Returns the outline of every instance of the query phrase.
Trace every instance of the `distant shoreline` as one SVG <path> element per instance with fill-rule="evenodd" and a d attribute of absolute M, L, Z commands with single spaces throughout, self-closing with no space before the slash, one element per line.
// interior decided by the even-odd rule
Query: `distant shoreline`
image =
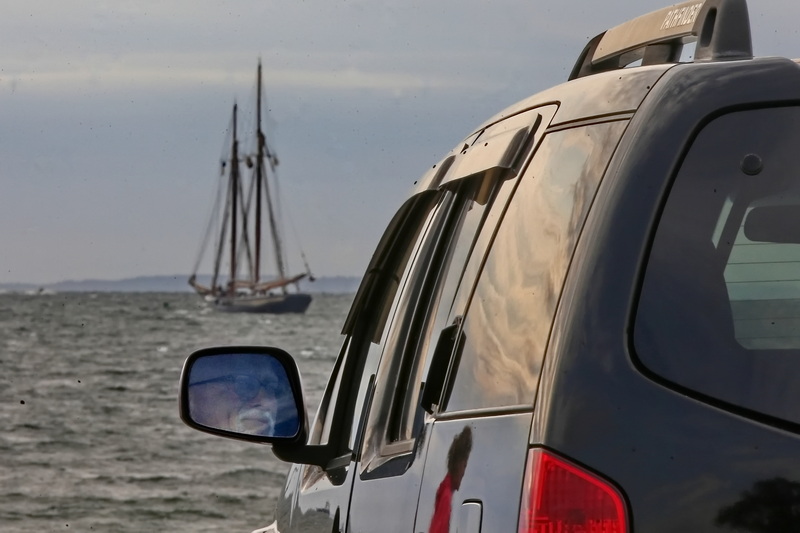
<path fill-rule="evenodd" d="M 58 292 L 192 292 L 192 288 L 188 284 L 189 275 L 168 275 L 164 276 L 143 276 L 114 280 L 99 280 L 95 279 L 79 280 L 68 280 L 45 284 L 39 284 L 22 282 L 12 283 L 0 283 L 0 291 L 11 292 L 51 291 Z M 300 285 L 303 291 L 311 293 L 355 293 L 361 278 L 354 276 L 320 276 L 314 282 L 302 281 Z M 210 283 L 210 276 L 198 275 L 198 282 L 206 284 Z"/>

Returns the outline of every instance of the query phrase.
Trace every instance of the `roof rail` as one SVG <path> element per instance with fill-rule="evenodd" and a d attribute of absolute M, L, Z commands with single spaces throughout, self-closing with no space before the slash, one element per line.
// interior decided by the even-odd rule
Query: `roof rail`
<path fill-rule="evenodd" d="M 749 18 L 746 0 L 692 0 L 661 9 L 626 22 L 594 37 L 583 50 L 570 75 L 569 80 L 602 72 L 619 69 L 639 60 L 645 65 L 672 63 L 679 60 L 684 45 L 696 41 L 695 61 L 749 59 L 753 57 Z"/>

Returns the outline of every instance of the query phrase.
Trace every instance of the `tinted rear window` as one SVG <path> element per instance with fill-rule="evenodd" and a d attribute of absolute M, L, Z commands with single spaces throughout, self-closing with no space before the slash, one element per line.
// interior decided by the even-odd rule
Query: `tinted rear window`
<path fill-rule="evenodd" d="M 793 107 L 743 111 L 724 115 L 710 122 L 695 139 L 676 177 L 657 228 L 644 279 L 634 329 L 634 343 L 637 356 L 645 366 L 670 381 L 725 402 L 793 422 L 800 422 L 800 109 Z"/>

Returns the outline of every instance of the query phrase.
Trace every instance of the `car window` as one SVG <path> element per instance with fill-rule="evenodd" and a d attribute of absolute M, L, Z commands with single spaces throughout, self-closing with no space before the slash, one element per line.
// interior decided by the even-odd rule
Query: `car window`
<path fill-rule="evenodd" d="M 454 171 L 442 175 L 440 190 L 451 202 L 438 210 L 436 218 L 428 227 L 422 244 L 414 257 L 391 319 L 377 376 L 375 392 L 366 422 L 361 454 L 363 476 L 371 478 L 391 476 L 404 471 L 403 465 L 413 460 L 411 454 L 424 423 L 426 414 L 439 400 L 449 357 L 448 343 L 442 341 L 452 329 L 451 322 L 459 322 L 465 305 L 487 249 L 501 216 L 518 181 L 517 177 L 533 148 L 542 137 L 538 127 L 555 113 L 556 106 L 547 106 L 514 116 L 484 129 L 466 142 L 471 148 L 468 156 L 456 162 Z M 438 361 L 432 373 L 431 366 L 434 359 Z"/>
<path fill-rule="evenodd" d="M 408 265 L 402 290 L 387 331 L 376 381 L 377 385 L 374 403 L 366 423 L 362 458 L 364 471 L 372 471 L 391 458 L 411 451 L 423 421 L 423 412 L 419 402 L 427 359 L 432 350 L 431 335 L 447 318 L 463 269 L 488 208 L 497 196 L 497 191 L 514 180 L 501 181 L 487 174 L 449 183 L 442 192 L 448 203 L 443 203 L 428 227 L 412 262 Z"/>
<path fill-rule="evenodd" d="M 546 135 L 521 181 L 498 231 L 465 317 L 452 373 L 454 377 L 446 404 L 446 411 L 526 405 L 532 405 L 537 381 L 552 320 L 573 251 L 601 178 L 626 124 L 623 120 L 552 132 Z"/>
<path fill-rule="evenodd" d="M 422 413 L 419 403 L 420 394 L 424 376 L 435 346 L 432 335 L 445 327 L 462 274 L 488 210 L 496 203 L 502 209 L 513 186 L 513 180 L 498 181 L 490 176 L 480 176 L 458 184 L 456 188 L 456 200 L 443 234 L 428 270 L 430 288 L 425 292 L 427 301 L 423 301 L 416 311 L 417 328 L 406 344 L 399 377 L 393 400 L 388 435 L 390 442 L 414 438 L 420 427 Z"/>
<path fill-rule="evenodd" d="M 678 172 L 659 222 L 645 272 L 634 328 L 635 353 L 647 369 L 669 381 L 730 405 L 800 423 L 800 235 L 800 162 L 795 155 L 800 138 L 800 108 L 790 107 L 741 111 L 715 118 L 698 134 Z"/>
<path fill-rule="evenodd" d="M 331 439 L 340 439 L 342 446 L 346 445 L 349 450 L 355 449 L 364 409 L 386 338 L 386 325 L 397 306 L 401 288 L 408 278 L 413 258 L 419 251 L 424 236 L 440 210 L 452 200 L 447 193 L 426 193 L 410 200 L 398 213 L 384 236 L 365 277 L 351 311 L 356 327 L 349 331 L 321 402 L 311 434 L 313 443 L 326 443 Z"/>

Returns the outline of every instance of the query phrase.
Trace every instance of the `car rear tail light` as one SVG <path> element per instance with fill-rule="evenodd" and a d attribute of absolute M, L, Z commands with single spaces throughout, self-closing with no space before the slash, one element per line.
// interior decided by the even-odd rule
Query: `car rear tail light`
<path fill-rule="evenodd" d="M 625 505 L 621 494 L 614 486 L 593 474 L 543 449 L 532 449 L 528 454 L 527 473 L 520 513 L 519 533 L 627 533 Z"/>

